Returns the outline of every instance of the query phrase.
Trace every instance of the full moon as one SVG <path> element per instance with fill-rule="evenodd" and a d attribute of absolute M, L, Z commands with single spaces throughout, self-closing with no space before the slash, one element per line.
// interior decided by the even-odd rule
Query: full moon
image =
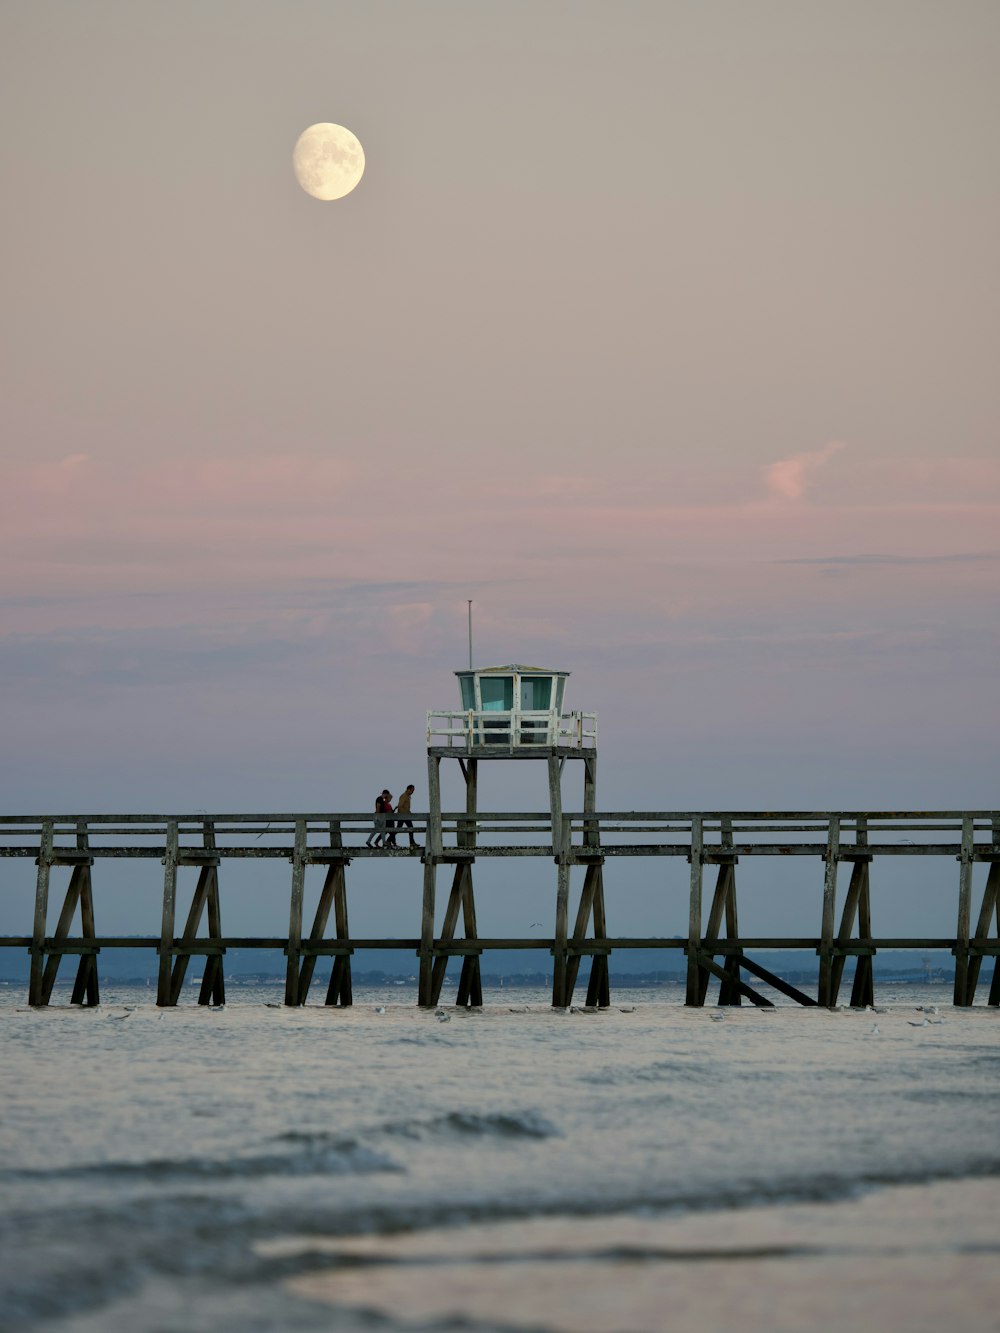
<path fill-rule="evenodd" d="M 357 186 L 365 170 L 365 157 L 361 143 L 351 131 L 340 125 L 331 123 L 317 123 L 306 129 L 298 139 L 293 152 L 293 167 L 296 178 L 302 189 L 315 198 L 326 201 L 336 200 L 345 196 Z"/>

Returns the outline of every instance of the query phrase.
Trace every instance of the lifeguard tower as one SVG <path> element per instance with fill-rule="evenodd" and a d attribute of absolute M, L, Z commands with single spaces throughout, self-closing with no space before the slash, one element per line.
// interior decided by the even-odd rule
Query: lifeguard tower
<path fill-rule="evenodd" d="M 585 935 L 592 916 L 596 938 L 606 939 L 603 890 L 603 862 L 596 820 L 589 826 L 586 817 L 596 812 L 597 714 L 563 710 L 569 672 L 514 664 L 458 671 L 462 710 L 428 711 L 427 726 L 429 816 L 424 861 L 424 885 L 418 1004 L 429 1008 L 438 1004 L 449 956 L 464 958 L 456 1003 L 475 1006 L 483 1004 L 472 869 L 476 859 L 479 763 L 484 760 L 546 763 L 553 857 L 557 867 L 556 928 L 554 943 L 553 1006 L 565 1007 L 570 1003 L 582 954 L 594 954 L 586 1003 L 605 1007 L 609 1002 L 607 954 L 587 945 Z M 445 846 L 441 802 L 441 760 L 456 760 L 465 782 L 465 813 L 456 817 L 454 846 Z M 563 807 L 563 772 L 567 762 L 581 764 L 583 775 L 582 809 L 584 818 L 582 846 L 573 847 Z M 435 942 L 436 877 L 438 865 L 454 865 L 453 880 L 440 935 Z M 587 866 L 573 938 L 569 937 L 568 922 L 571 867 L 577 863 Z M 455 936 L 460 911 L 465 929 L 464 940 Z M 503 848 L 490 847 L 490 855 L 503 855 Z"/>

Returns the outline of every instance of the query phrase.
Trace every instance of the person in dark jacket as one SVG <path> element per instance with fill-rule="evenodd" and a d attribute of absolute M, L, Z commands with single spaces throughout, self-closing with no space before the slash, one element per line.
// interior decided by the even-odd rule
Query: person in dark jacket
<path fill-rule="evenodd" d="M 395 827 L 398 831 L 405 827 L 408 831 L 410 848 L 419 846 L 415 840 L 413 830 L 414 825 L 411 816 L 411 801 L 415 788 L 413 784 L 409 784 L 399 798 L 397 803 Z M 392 840 L 395 846 L 395 834 Z"/>

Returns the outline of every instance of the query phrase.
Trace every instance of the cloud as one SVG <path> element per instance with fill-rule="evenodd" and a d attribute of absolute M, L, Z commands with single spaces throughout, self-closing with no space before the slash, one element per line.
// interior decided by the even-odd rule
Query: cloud
<path fill-rule="evenodd" d="M 424 648 L 427 635 L 431 628 L 435 610 L 434 604 L 426 601 L 398 602 L 388 607 L 385 631 L 390 648 L 394 652 L 405 655 L 419 654 Z"/>
<path fill-rule="evenodd" d="M 1000 513 L 1000 467 L 986 459 L 890 460 L 853 447 L 832 467 L 826 466 L 844 446 L 833 440 L 812 452 L 791 453 L 767 467 L 746 457 L 717 489 L 718 460 L 706 458 L 696 476 L 657 454 L 640 469 L 583 459 L 566 480 L 544 472 L 539 497 L 530 478 L 503 497 L 486 489 L 482 470 L 451 474 L 415 503 L 413 479 L 362 459 L 306 453 L 237 457 L 131 459 L 116 465 L 96 451 L 15 469 L 0 493 L 0 593 L 6 593 L 6 629 L 84 628 L 88 623 L 151 626 L 167 615 L 204 621 L 262 605 L 363 617 L 349 628 L 369 643 L 389 642 L 406 655 L 423 653 L 446 622 L 449 635 L 464 618 L 466 596 L 477 598 L 476 628 L 491 656 L 518 655 L 517 643 L 548 643 L 579 618 L 597 618 L 607 634 L 618 634 L 622 615 L 681 616 L 698 597 L 721 597 L 719 575 L 753 599 L 805 596 L 793 575 L 776 581 L 776 562 L 815 563 L 826 579 L 849 578 L 851 569 L 899 564 L 897 589 L 932 577 L 937 586 L 962 580 L 963 596 L 991 594 L 983 584 L 996 565 L 952 554 L 994 550 Z M 84 602 L 102 599 L 96 623 Z M 762 582 L 752 567 L 773 571 Z"/>
<path fill-rule="evenodd" d="M 1000 560 L 1000 551 L 996 550 L 974 552 L 916 555 L 873 553 L 832 556 L 798 557 L 781 559 L 772 563 L 792 565 L 887 566 L 942 564 L 994 563 Z"/>
<path fill-rule="evenodd" d="M 85 482 L 92 471 L 91 455 L 78 451 L 53 462 L 44 462 L 20 469 L 14 468 L 8 473 L 7 484 L 4 489 L 11 508 L 11 519 L 19 512 L 24 515 L 23 497 L 29 497 L 36 500 L 50 501 L 75 491 L 78 486 Z M 18 499 L 18 490 L 23 490 L 24 496 Z"/>
<path fill-rule="evenodd" d="M 249 676 L 272 678 L 276 674 L 287 674 L 291 666 L 304 659 L 322 657 L 326 645 L 303 633 L 272 623 L 228 625 L 220 629 L 175 625 L 162 629 L 115 630 L 103 627 L 37 634 L 7 635 L 0 637 L 0 669 L 10 690 L 38 697 L 74 697 L 92 687 L 139 687 L 202 684 L 208 681 L 233 682 Z"/>
<path fill-rule="evenodd" d="M 765 481 L 770 493 L 780 499 L 792 501 L 801 499 L 809 488 L 813 474 L 822 468 L 830 458 L 845 447 L 841 441 L 830 441 L 818 451 L 800 453 L 789 458 L 772 463 L 765 469 Z"/>

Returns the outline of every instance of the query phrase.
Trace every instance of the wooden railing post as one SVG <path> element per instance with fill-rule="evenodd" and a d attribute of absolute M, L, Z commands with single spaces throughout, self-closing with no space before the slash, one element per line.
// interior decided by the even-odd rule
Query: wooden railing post
<path fill-rule="evenodd" d="M 955 977 L 953 1001 L 956 1007 L 970 1007 L 974 999 L 969 993 L 969 950 L 971 915 L 972 883 L 974 860 L 974 826 L 972 816 L 963 817 L 961 847 L 959 857 L 959 894 L 955 952 Z"/>
<path fill-rule="evenodd" d="M 466 799 L 465 804 L 466 822 L 457 839 L 457 845 L 466 850 L 475 850 L 477 841 L 477 830 L 476 819 L 478 812 L 478 759 L 471 758 L 460 762 L 466 787 Z"/>
<path fill-rule="evenodd" d="M 434 952 L 434 930 L 436 903 L 436 860 L 432 852 L 425 852 L 424 861 L 423 886 L 418 978 L 418 1005 L 423 1008 L 434 1007 L 433 984 Z M 428 839 L 431 834 L 428 826 Z"/>
<path fill-rule="evenodd" d="M 202 1005 L 212 1004 L 218 1006 L 225 1005 L 225 994 L 223 952 L 209 954 L 206 958 L 198 1003 Z M 222 937 L 221 920 L 221 909 L 218 870 L 218 857 L 214 857 L 204 868 L 206 879 L 205 905 L 207 910 L 208 936 L 213 940 L 218 940 Z M 203 827 L 203 846 L 206 851 L 216 852 L 215 824 L 210 820 L 205 820 Z"/>
<path fill-rule="evenodd" d="M 36 888 L 29 980 L 29 1005 L 36 1006 L 43 1004 L 43 982 L 45 963 L 45 941 L 47 925 L 49 886 L 54 837 L 53 820 L 44 820 L 42 826 L 37 865 Z"/>
<path fill-rule="evenodd" d="M 443 834 L 441 802 L 440 757 L 428 754 L 428 815 L 424 841 L 423 870 L 423 885 L 418 975 L 418 1005 L 423 1008 L 433 1007 L 435 1002 L 433 991 L 434 953 L 434 936 L 436 905 L 436 880 L 437 864 L 443 853 Z"/>
<path fill-rule="evenodd" d="M 833 958 L 836 904 L 836 891 L 840 849 L 840 816 L 830 815 L 825 863 L 819 960 L 818 1001 L 820 1005 L 830 1007 L 835 1003 L 833 988 Z"/>
<path fill-rule="evenodd" d="M 295 823 L 289 927 L 289 935 L 287 947 L 286 982 L 284 1002 L 286 1006 L 297 1006 L 299 1002 L 299 974 L 302 938 L 303 902 L 307 847 L 307 829 L 305 820 L 297 819 Z"/>
<path fill-rule="evenodd" d="M 699 955 L 701 947 L 702 921 L 703 844 L 704 840 L 703 816 L 695 814 L 691 821 L 689 916 L 687 963 L 686 1005 L 696 1007 L 701 1004 Z"/>
<path fill-rule="evenodd" d="M 553 818 L 554 851 L 557 867 L 557 887 L 554 940 L 553 995 L 552 1005 L 556 1008 L 565 1008 L 569 1004 L 568 981 L 568 931 L 570 868 L 569 856 L 570 838 L 570 819 L 561 815 L 558 822 Z"/>
<path fill-rule="evenodd" d="M 164 878 L 158 972 L 157 1006 L 171 1007 L 173 949 L 175 925 L 175 913 L 177 870 L 179 847 L 178 824 L 176 819 L 167 820 L 163 865 L 164 869 Z"/>
<path fill-rule="evenodd" d="M 597 759 L 595 753 L 584 756 L 584 813 L 583 846 L 594 847 L 600 845 L 599 826 L 595 818 L 596 808 Z"/>
<path fill-rule="evenodd" d="M 557 755 L 551 754 L 547 760 L 552 842 L 552 853 L 554 857 L 558 857 L 562 850 L 562 818 L 561 761 Z"/>
<path fill-rule="evenodd" d="M 428 756 L 428 816 L 425 840 L 425 849 L 429 855 L 438 858 L 442 855 L 443 847 L 440 770 L 440 758 L 436 756 Z"/>

